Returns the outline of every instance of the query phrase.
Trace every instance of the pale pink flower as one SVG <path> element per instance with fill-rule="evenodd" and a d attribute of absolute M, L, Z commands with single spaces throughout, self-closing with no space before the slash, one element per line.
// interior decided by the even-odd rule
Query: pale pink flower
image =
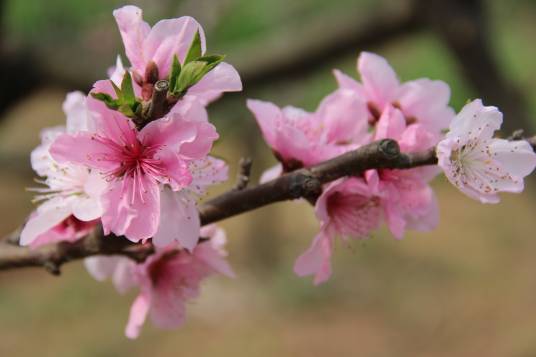
<path fill-rule="evenodd" d="M 183 63 L 196 32 L 200 34 L 202 53 L 206 52 L 206 43 L 204 31 L 198 22 L 191 17 L 185 16 L 178 18 L 161 20 L 152 27 L 143 20 L 141 8 L 130 5 L 117 9 L 113 13 L 121 34 L 125 48 L 126 55 L 131 63 L 131 69 L 137 78 L 143 78 L 148 65 L 153 63 L 157 66 L 159 79 L 168 79 L 173 58 L 176 55 L 181 63 Z M 224 92 L 237 91 L 242 90 L 241 80 L 236 70 L 224 61 L 206 75 L 188 91 L 188 95 L 196 97 L 205 105 L 217 98 Z"/>
<path fill-rule="evenodd" d="M 192 253 L 170 246 L 149 257 L 143 264 L 136 264 L 125 257 L 108 257 L 98 256 L 85 259 L 85 264 L 88 270 L 96 279 L 101 281 L 111 277 L 118 291 L 122 293 L 135 286 L 140 287 L 140 293 L 132 305 L 129 319 L 125 332 L 128 338 L 137 338 L 148 314 L 156 327 L 169 329 L 178 327 L 184 323 L 186 303 L 199 296 L 200 283 L 209 276 L 215 273 L 222 274 L 229 277 L 234 277 L 234 273 L 225 259 L 226 253 L 223 248 L 225 237 L 224 231 L 212 225 L 201 228 L 201 235 L 209 240 L 203 242 L 196 246 Z"/>
<path fill-rule="evenodd" d="M 86 230 L 84 225 L 78 225 L 78 229 L 63 229 L 72 225 L 68 221 L 74 219 L 86 222 L 91 222 L 99 218 L 103 211 L 100 196 L 105 187 L 105 183 L 100 176 L 91 171 L 84 166 L 56 162 L 49 153 L 50 146 L 55 139 L 62 135 L 73 134 L 80 130 L 88 130 L 91 126 L 85 104 L 85 97 L 80 92 L 73 92 L 68 95 L 63 107 L 67 117 L 67 128 L 59 127 L 46 129 L 41 133 L 42 143 L 31 153 L 31 161 L 33 169 L 45 179 L 37 181 L 49 187 L 31 189 L 39 193 L 34 200 L 42 202 L 26 223 L 21 233 L 20 245 L 32 244 L 37 238 L 42 243 L 59 239 L 72 240 L 79 238 Z"/>
<path fill-rule="evenodd" d="M 523 140 L 511 141 L 493 138 L 494 132 L 499 129 L 502 123 L 502 114 L 496 107 L 484 106 L 479 98 L 464 107 L 450 125 L 450 129 L 445 138 L 437 146 L 438 163 L 451 183 L 468 196 L 484 203 L 498 203 L 500 200 L 498 192 L 520 193 L 524 187 L 523 178 L 531 173 L 536 165 L 536 155 L 528 142 Z"/>
<path fill-rule="evenodd" d="M 389 106 L 394 106 L 401 110 L 408 125 L 419 123 L 428 131 L 434 135 L 437 141 L 442 135 L 442 130 L 447 128 L 455 113 L 448 105 L 450 97 L 450 89 L 448 85 L 441 81 L 424 78 L 401 83 L 393 69 L 383 57 L 369 52 L 362 52 L 358 59 L 357 68 L 363 83 L 359 82 L 337 70 L 334 71 L 339 87 L 356 92 L 367 104 L 369 109 L 369 119 L 370 123 L 376 123 L 385 109 Z"/>
<path fill-rule="evenodd" d="M 315 213 L 321 224 L 320 232 L 314 239 L 309 249 L 300 256 L 296 261 L 294 268 L 295 273 L 300 276 L 314 275 L 314 283 L 319 284 L 328 280 L 331 275 L 331 257 L 335 239 L 339 234 L 346 242 L 349 237 L 360 239 L 365 238 L 374 230 L 378 228 L 381 221 L 382 211 L 380 199 L 375 191 L 375 185 L 363 179 L 351 177 L 337 180 L 327 185 L 315 205 Z"/>
<path fill-rule="evenodd" d="M 153 237 L 157 233 L 161 219 L 161 190 L 179 191 L 191 184 L 193 179 L 190 164 L 198 160 L 205 160 L 214 140 L 218 138 L 215 128 L 208 121 L 206 110 L 196 101 L 190 101 L 170 113 L 164 118 L 151 122 L 138 132 L 131 121 L 120 113 L 106 108 L 104 104 L 88 96 L 87 100 L 97 132 L 83 131 L 73 134 L 63 134 L 54 141 L 50 150 L 55 160 L 61 163 L 84 165 L 106 178 L 106 189 L 102 196 L 104 211 L 101 221 L 106 235 L 112 232 L 117 235 L 123 235 L 135 242 Z M 189 235 L 194 229 L 186 225 L 181 227 L 186 234 L 174 237 L 186 248 L 192 249 L 197 241 L 198 233 L 193 237 Z M 190 219 L 182 223 L 192 222 L 193 226 L 198 227 L 197 218 L 190 209 Z M 104 91 L 109 90 L 109 83 L 101 81 L 95 85 Z M 155 245 L 164 245 L 169 242 L 161 242 L 158 235 L 154 240 Z"/>
<path fill-rule="evenodd" d="M 367 141 L 370 137 L 367 132 L 367 124 L 366 120 L 367 110 L 364 102 L 359 99 L 356 94 L 346 90 L 338 90 L 325 98 L 314 113 L 310 113 L 298 108 L 292 107 L 279 108 L 272 103 L 255 100 L 248 100 L 247 105 L 250 110 L 255 116 L 263 134 L 264 138 L 282 164 L 285 172 L 303 166 L 310 166 L 338 155 Z M 278 174 L 282 170 L 275 168 L 271 176 Z"/>

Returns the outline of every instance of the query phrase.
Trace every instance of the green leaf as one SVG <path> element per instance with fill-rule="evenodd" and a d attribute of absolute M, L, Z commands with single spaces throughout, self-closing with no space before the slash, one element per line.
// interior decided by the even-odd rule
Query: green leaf
<path fill-rule="evenodd" d="M 174 55 L 170 73 L 169 78 L 169 88 L 172 93 L 177 83 L 179 76 L 181 72 L 181 65 L 176 55 Z"/>
<path fill-rule="evenodd" d="M 194 36 L 194 37 L 191 44 L 184 61 L 184 65 L 198 58 L 202 55 L 202 51 L 200 35 L 199 30 L 198 30 Z"/>
<path fill-rule="evenodd" d="M 209 66 L 210 70 L 217 66 L 219 64 L 224 60 L 225 56 L 226 55 L 206 55 L 208 56 L 203 56 L 198 58 L 197 61 L 201 61 L 206 62 Z"/>
<path fill-rule="evenodd" d="M 198 82 L 203 76 L 206 72 L 207 64 L 206 62 L 198 61 L 193 61 L 183 66 L 183 67 L 173 92 L 174 94 L 178 93 L 179 94 L 183 93 L 189 88 Z"/>
<path fill-rule="evenodd" d="M 200 81 L 203 77 L 220 63 L 224 60 L 224 56 L 220 55 L 210 55 L 197 58 L 196 60 L 189 62 L 183 65 L 179 74 L 177 81 L 172 86 L 170 80 L 170 92 L 175 96 L 181 96 L 191 87 Z"/>
<path fill-rule="evenodd" d="M 213 69 L 224 60 L 225 56 L 223 55 L 210 55 L 208 56 L 204 56 L 197 59 L 197 61 L 201 61 L 207 63 L 207 64 L 204 75 L 211 71 Z"/>
<path fill-rule="evenodd" d="M 106 106 L 111 109 L 116 110 L 119 108 L 119 104 L 117 100 L 113 98 L 109 95 L 105 93 L 91 93 L 92 97 L 105 103 Z"/>
<path fill-rule="evenodd" d="M 132 105 L 136 103 L 136 99 L 132 83 L 132 79 L 129 72 L 125 70 L 125 73 L 121 83 L 121 88 L 122 98 L 123 102 L 127 104 Z"/>

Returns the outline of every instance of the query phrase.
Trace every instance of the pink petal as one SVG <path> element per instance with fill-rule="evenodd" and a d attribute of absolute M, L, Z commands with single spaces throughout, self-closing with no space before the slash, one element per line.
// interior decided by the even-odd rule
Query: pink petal
<path fill-rule="evenodd" d="M 198 242 L 200 233 L 200 221 L 196 201 L 187 194 L 182 192 L 176 193 L 168 189 L 164 189 L 161 194 L 161 198 L 160 202 L 161 206 L 160 210 L 161 212 L 160 223 L 157 231 L 154 235 L 153 240 L 154 245 L 158 247 L 165 247 L 176 241 L 184 248 L 192 252 Z"/>
<path fill-rule="evenodd" d="M 225 182 L 228 178 L 228 166 L 223 160 L 208 156 L 204 159 L 190 162 L 189 169 L 192 175 L 192 180 L 189 189 L 202 195 L 209 186 Z"/>
<path fill-rule="evenodd" d="M 308 121 L 310 114 L 300 109 L 292 107 L 287 107 L 282 110 L 272 103 L 249 99 L 247 102 L 248 109 L 254 114 L 258 124 L 268 145 L 285 160 L 294 159 L 300 160 L 306 165 L 313 161 L 316 157 L 311 150 L 312 146 L 303 129 L 298 126 Z"/>
<path fill-rule="evenodd" d="M 327 224 L 330 220 L 330 216 L 328 210 L 328 200 L 331 195 L 338 191 L 342 184 L 344 183 L 345 179 L 341 178 L 328 184 L 324 186 L 322 193 L 317 200 L 315 204 L 315 213 L 317 217 L 322 224 Z"/>
<path fill-rule="evenodd" d="M 399 82 L 395 72 L 384 58 L 375 54 L 367 52 L 362 52 L 358 59 L 358 70 L 359 72 L 366 91 L 372 100 L 376 104 L 381 108 L 391 103 L 397 94 Z"/>
<path fill-rule="evenodd" d="M 388 138 L 398 140 L 401 138 L 406 128 L 406 122 L 404 117 L 400 110 L 397 109 L 390 106 L 388 106 L 383 112 L 376 126 L 375 140 L 378 140 Z"/>
<path fill-rule="evenodd" d="M 354 91 L 360 96 L 364 98 L 366 97 L 366 93 L 364 88 L 362 84 L 357 81 L 353 78 L 345 74 L 339 70 L 334 69 L 333 72 L 339 86 L 339 88 Z"/>
<path fill-rule="evenodd" d="M 195 249 L 194 254 L 197 258 L 201 260 L 216 272 L 226 276 L 230 278 L 234 278 L 235 274 L 230 265 L 220 253 L 211 246 L 211 242 L 205 242 L 198 245 Z"/>
<path fill-rule="evenodd" d="M 187 95 L 194 96 L 205 105 L 208 104 L 221 96 L 223 92 L 233 92 L 242 90 L 242 85 L 240 77 L 235 68 L 228 63 L 222 62 L 201 79 L 199 82 L 188 90 Z"/>
<path fill-rule="evenodd" d="M 152 60 L 156 63 L 159 70 L 159 78 L 167 78 L 174 55 L 177 55 L 181 63 L 184 62 L 187 52 L 197 31 L 199 31 L 201 40 L 202 53 L 206 52 L 206 44 L 204 31 L 199 23 L 194 18 L 187 16 L 178 18 L 162 20 L 155 24 L 146 38 L 143 49 L 147 61 Z"/>
<path fill-rule="evenodd" d="M 93 168 L 100 169 L 106 171 L 116 168 L 121 163 L 113 159 L 116 157 L 116 152 L 111 147 L 101 140 L 96 140 L 96 135 L 85 132 L 81 132 L 73 135 L 63 134 L 56 139 L 49 149 L 50 153 L 55 160 L 60 163 L 71 163 L 83 165 Z"/>
<path fill-rule="evenodd" d="M 401 137 L 398 142 L 402 151 L 407 152 L 423 151 L 432 147 L 436 144 L 436 140 L 437 136 L 426 130 L 424 126 L 420 124 L 412 124 L 404 130 Z"/>
<path fill-rule="evenodd" d="M 173 114 L 160 119 L 156 120 L 146 125 L 139 134 L 140 141 L 147 147 L 154 146 L 152 147 L 168 146 L 171 148 L 179 148 L 183 143 L 192 142 L 198 137 L 198 126 L 196 122 L 184 120 L 180 115 Z"/>
<path fill-rule="evenodd" d="M 151 304 L 151 319 L 154 325 L 160 328 L 166 329 L 170 329 L 178 327 L 184 323 L 185 317 L 185 298 L 179 293 L 183 289 L 191 289 L 197 295 L 198 286 L 182 286 L 178 285 L 172 286 L 161 287 L 153 292 Z"/>
<path fill-rule="evenodd" d="M 346 90 L 337 90 L 325 98 L 321 103 L 316 113 L 324 125 L 324 131 L 327 137 L 327 141 L 331 143 L 340 143 L 344 142 L 363 143 L 368 139 L 368 110 L 364 101 L 354 92 Z"/>
<path fill-rule="evenodd" d="M 151 59 L 144 56 L 144 42 L 151 29 L 149 25 L 142 20 L 142 10 L 134 6 L 129 5 L 118 9 L 114 10 L 113 14 L 118 25 L 125 48 L 126 55 L 134 69 L 138 71 L 140 75 L 144 74 L 146 64 Z"/>
<path fill-rule="evenodd" d="M 121 180 L 117 180 L 111 183 L 107 191 L 102 195 L 102 203 L 104 207 L 104 213 L 102 217 L 103 228 L 106 234 L 112 232 L 117 235 L 123 235 L 133 242 L 137 242 L 141 240 L 150 238 L 156 233 L 160 219 L 160 192 L 158 184 L 145 175 L 141 175 L 138 180 L 128 176 L 124 176 Z"/>
<path fill-rule="evenodd" d="M 180 155 L 186 158 L 196 160 L 205 158 L 209 153 L 212 148 L 213 143 L 219 138 L 218 134 L 215 127 L 211 124 L 207 122 L 197 122 L 197 135 L 193 141 L 187 142 L 181 145 L 180 150 Z"/>
<path fill-rule="evenodd" d="M 314 275 L 314 284 L 318 285 L 328 280 L 331 275 L 331 266 L 330 261 L 332 253 L 332 237 L 321 231 L 315 238 L 310 247 L 299 257 L 297 259 L 294 266 L 294 271 L 298 276 L 302 277 L 310 275 Z"/>
<path fill-rule="evenodd" d="M 184 160 L 176 153 L 168 149 L 164 149 L 159 152 L 156 157 L 160 160 L 162 168 L 163 175 L 157 178 L 162 184 L 169 184 L 174 191 L 177 191 L 189 185 L 192 181 L 192 176 L 189 170 L 188 163 Z"/>
<path fill-rule="evenodd" d="M 253 113 L 258 124 L 267 143 L 273 148 L 277 150 L 274 146 L 276 134 L 276 121 L 281 120 L 282 114 L 280 108 L 275 105 L 271 103 L 258 100 L 248 99 L 247 104 L 248 109 Z"/>
<path fill-rule="evenodd" d="M 141 293 L 135 300 L 131 308 L 130 313 L 129 320 L 126 327 L 125 334 L 128 338 L 133 339 L 137 338 L 144 323 L 150 307 L 150 300 L 145 294 Z"/>
<path fill-rule="evenodd" d="M 402 239 L 404 235 L 406 227 L 406 221 L 404 218 L 404 212 L 400 208 L 398 201 L 397 195 L 392 195 L 392 193 L 384 205 L 385 216 L 387 223 L 389 229 L 396 239 Z M 391 194 L 393 190 L 392 189 Z"/>
<path fill-rule="evenodd" d="M 416 199 L 419 201 L 416 206 L 421 206 L 410 213 L 411 215 L 407 222 L 407 228 L 419 231 L 430 231 L 436 228 L 439 223 L 439 206 L 433 190 L 429 186 L 417 193 L 413 193 L 413 195 L 417 195 Z"/>
<path fill-rule="evenodd" d="M 398 101 L 404 113 L 408 117 L 413 117 L 428 130 L 435 134 L 439 134 L 442 130 L 447 128 L 455 115 L 454 110 L 448 106 L 450 98 L 450 88 L 445 82 L 423 78 L 402 84 L 398 96 Z"/>

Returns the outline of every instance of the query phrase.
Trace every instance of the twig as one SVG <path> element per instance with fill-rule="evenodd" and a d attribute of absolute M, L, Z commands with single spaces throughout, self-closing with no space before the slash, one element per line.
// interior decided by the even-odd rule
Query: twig
<path fill-rule="evenodd" d="M 166 99 L 169 86 L 169 82 L 166 80 L 158 80 L 154 85 L 151 100 L 149 103 L 148 110 L 146 114 L 146 119 L 143 124 L 144 125 L 148 124 L 149 122 L 162 117 L 166 114 L 169 110 Z"/>
<path fill-rule="evenodd" d="M 241 158 L 239 162 L 239 168 L 237 176 L 237 181 L 235 185 L 234 190 L 242 190 L 246 188 L 250 181 L 252 162 L 251 158 Z"/>

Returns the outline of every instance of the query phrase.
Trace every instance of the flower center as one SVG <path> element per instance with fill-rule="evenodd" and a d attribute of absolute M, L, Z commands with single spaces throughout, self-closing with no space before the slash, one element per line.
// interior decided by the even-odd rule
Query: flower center
<path fill-rule="evenodd" d="M 120 166 L 111 173 L 113 176 L 118 177 L 128 176 L 133 177 L 140 175 L 158 176 L 163 170 L 163 165 L 161 160 L 155 157 L 158 150 L 158 148 L 149 146 L 145 146 L 137 140 L 136 140 L 131 143 L 125 145 L 121 147 L 120 160 Z"/>

